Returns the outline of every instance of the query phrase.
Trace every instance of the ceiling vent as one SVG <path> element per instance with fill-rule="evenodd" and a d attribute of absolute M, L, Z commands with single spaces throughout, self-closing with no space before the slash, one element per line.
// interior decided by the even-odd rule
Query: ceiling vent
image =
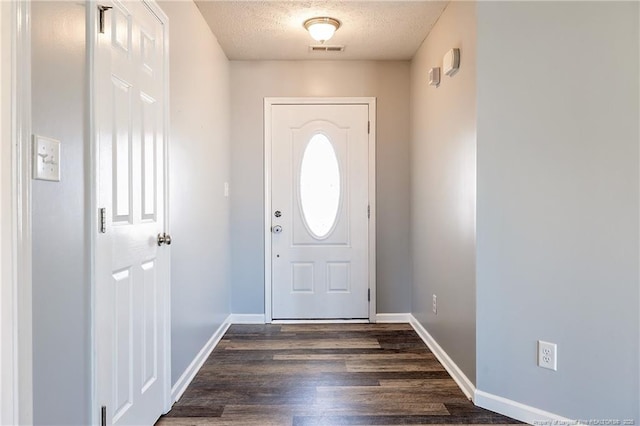
<path fill-rule="evenodd" d="M 310 45 L 309 47 L 309 51 L 312 52 L 343 52 L 345 48 L 345 46 L 341 45 Z"/>

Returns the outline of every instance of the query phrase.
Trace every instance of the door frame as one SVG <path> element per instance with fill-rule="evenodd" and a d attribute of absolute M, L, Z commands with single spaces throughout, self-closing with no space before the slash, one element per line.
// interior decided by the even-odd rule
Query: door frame
<path fill-rule="evenodd" d="M 100 96 L 96 68 L 98 39 L 97 35 L 98 3 L 88 2 L 86 14 L 88 81 L 88 126 L 90 137 L 88 160 L 89 180 L 89 206 L 86 219 L 90 229 L 89 236 L 90 257 L 89 274 L 90 278 L 91 336 L 91 385 L 90 408 L 92 424 L 97 425 L 101 424 L 101 408 L 98 403 L 97 341 L 98 327 L 96 316 L 96 302 L 95 298 L 97 278 L 95 265 L 98 227 L 98 196 L 99 192 L 98 171 L 99 160 L 97 115 L 95 106 L 99 102 Z M 160 7 L 155 0 L 139 0 L 148 6 L 162 24 L 163 28 L 164 71 L 163 78 L 164 101 L 163 116 L 164 170 L 165 228 L 170 234 L 169 199 L 169 141 L 170 125 L 169 105 L 170 101 L 169 50 L 169 18 Z M 172 407 L 171 389 L 171 281 L 169 278 L 167 287 L 164 291 L 165 296 L 164 313 L 164 327 L 160 331 L 164 336 L 165 347 L 163 348 L 165 360 L 164 373 L 164 413 L 168 412 Z M 170 247 L 165 247 L 169 252 L 170 260 Z M 108 4 L 113 0 L 107 0 Z"/>
<path fill-rule="evenodd" d="M 368 194 L 370 210 L 370 216 L 368 226 L 368 277 L 370 293 L 369 308 L 369 322 L 376 322 L 376 232 L 376 157 L 375 153 L 376 141 L 376 97 L 265 97 L 264 102 L 264 254 L 265 284 L 264 288 L 265 312 L 265 322 L 270 324 L 273 320 L 272 315 L 272 268 L 271 227 L 271 195 L 272 147 L 271 140 L 272 130 L 271 125 L 272 107 L 276 105 L 367 105 L 369 109 L 369 120 L 370 124 L 368 138 Z"/>
<path fill-rule="evenodd" d="M 2 103 L 2 132 L 0 136 L 0 157 L 2 164 L 0 178 L 0 194 L 3 206 L 3 213 L 0 225 L 2 248 L 0 286 L 0 334 L 2 338 L 0 353 L 2 376 L 0 391 L 0 424 L 29 424 L 33 423 L 32 342 L 32 287 L 31 184 L 31 36 L 30 32 L 31 10 L 29 2 L 0 2 L 2 24 L 1 31 L 2 52 L 9 57 L 9 61 L 3 60 L 1 65 Z"/>

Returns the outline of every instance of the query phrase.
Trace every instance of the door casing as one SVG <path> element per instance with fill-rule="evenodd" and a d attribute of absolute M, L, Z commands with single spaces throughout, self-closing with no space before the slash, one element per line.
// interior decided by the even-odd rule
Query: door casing
<path fill-rule="evenodd" d="M 375 145 L 376 137 L 376 97 L 266 97 L 264 101 L 264 247 L 265 291 L 264 295 L 265 305 L 265 323 L 273 323 L 272 312 L 272 259 L 271 236 L 271 177 L 272 163 L 271 152 L 272 148 L 271 139 L 272 132 L 271 125 L 271 115 L 272 105 L 367 105 L 369 109 L 369 115 L 370 129 L 368 137 L 368 193 L 370 209 L 370 217 L 368 227 L 369 244 L 368 249 L 368 277 L 370 293 L 369 310 L 369 322 L 375 322 L 376 318 L 376 238 L 376 205 L 375 201 L 376 167 Z"/>
<path fill-rule="evenodd" d="M 31 8 L 29 2 L 3 2 L 0 6 L 2 10 L 1 40 L 3 53 L 2 70 L 2 130 L 0 141 L 2 163 L 0 181 L 3 214 L 0 225 L 2 236 L 2 249 L 0 285 L 0 334 L 2 341 L 0 348 L 0 367 L 3 373 L 0 385 L 0 424 L 33 424 L 32 302 L 31 167 Z"/>

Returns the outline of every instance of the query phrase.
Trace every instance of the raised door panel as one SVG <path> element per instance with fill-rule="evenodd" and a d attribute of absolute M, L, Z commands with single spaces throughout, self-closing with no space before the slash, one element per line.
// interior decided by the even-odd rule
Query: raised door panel
<path fill-rule="evenodd" d="M 133 297 L 132 270 L 128 268 L 113 274 L 113 283 L 112 288 L 114 295 L 113 317 L 114 341 L 112 378 L 114 395 L 114 409 L 113 422 L 116 423 L 134 404 L 133 380 L 134 356 L 133 327 Z"/>

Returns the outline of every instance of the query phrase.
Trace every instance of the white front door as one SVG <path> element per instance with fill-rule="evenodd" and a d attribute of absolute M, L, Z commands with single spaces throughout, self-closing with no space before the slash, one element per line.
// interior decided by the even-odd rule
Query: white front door
<path fill-rule="evenodd" d="M 164 411 L 168 384 L 166 348 L 168 344 L 167 336 L 169 284 L 169 246 L 158 244 L 158 236 L 167 232 L 165 185 L 165 103 L 167 98 L 164 87 L 166 34 L 161 20 L 144 1 L 100 2 L 112 8 L 103 12 L 103 29 L 98 28 L 95 67 L 96 77 L 97 185 L 97 206 L 104 209 L 104 228 L 96 233 L 95 266 L 95 316 L 97 403 L 106 409 L 106 424 L 123 425 L 152 425 Z"/>
<path fill-rule="evenodd" d="M 369 198 L 368 194 L 369 140 L 368 129 L 369 105 L 308 105 L 272 105 L 271 113 L 271 172 L 271 221 L 272 319 L 367 319 L 369 315 L 368 220 Z"/>

